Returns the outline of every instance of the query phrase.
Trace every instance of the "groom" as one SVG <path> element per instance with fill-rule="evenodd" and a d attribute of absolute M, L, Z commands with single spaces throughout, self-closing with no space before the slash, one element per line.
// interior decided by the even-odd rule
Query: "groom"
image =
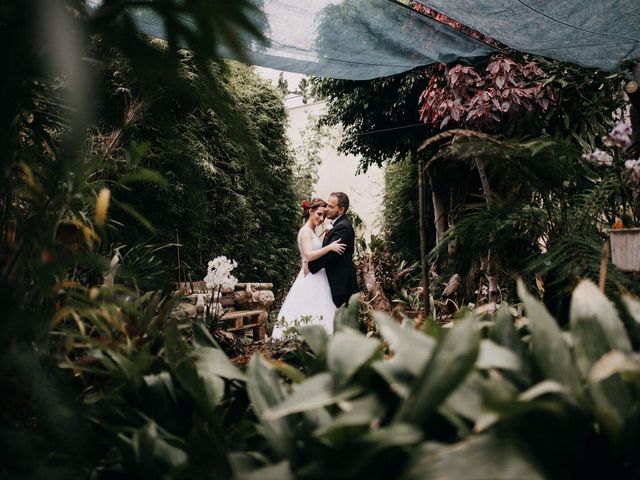
<path fill-rule="evenodd" d="M 344 192 L 334 192 L 327 198 L 326 217 L 332 221 L 332 227 L 326 232 L 323 242 L 323 247 L 338 239 L 346 245 L 343 255 L 334 252 L 330 252 L 323 256 L 308 263 L 308 268 L 311 273 L 315 273 L 325 267 L 331 291 L 334 304 L 338 307 L 347 302 L 351 295 L 358 292 L 357 278 L 352 259 L 354 251 L 355 237 L 355 232 L 346 214 L 349 207 L 349 198 Z"/>

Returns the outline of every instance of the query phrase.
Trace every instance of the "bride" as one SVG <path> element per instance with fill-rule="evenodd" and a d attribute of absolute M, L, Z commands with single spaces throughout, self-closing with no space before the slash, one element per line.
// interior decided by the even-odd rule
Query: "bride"
<path fill-rule="evenodd" d="M 290 335 L 292 327 L 308 324 L 322 325 L 330 335 L 333 331 L 333 321 L 336 309 L 332 299 L 331 292 L 326 273 L 324 268 L 313 274 L 305 275 L 302 267 L 297 277 L 287 295 L 278 314 L 272 334 L 272 339 L 281 339 Z M 315 232 L 315 228 L 323 224 L 325 217 L 325 209 L 327 205 L 321 198 L 315 198 L 308 202 L 303 203 L 305 223 L 298 232 L 297 241 L 303 268 L 305 263 L 315 260 L 330 252 L 335 252 L 341 255 L 344 251 L 345 245 L 339 239 L 323 247 L 322 242 Z"/>

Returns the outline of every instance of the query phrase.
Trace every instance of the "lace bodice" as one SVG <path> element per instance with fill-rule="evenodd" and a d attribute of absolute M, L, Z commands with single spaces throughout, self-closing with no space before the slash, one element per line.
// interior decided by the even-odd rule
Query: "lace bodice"
<path fill-rule="evenodd" d="M 305 260 L 304 250 L 305 252 L 305 246 L 313 251 L 322 248 L 322 242 L 312 229 L 305 224 L 298 232 L 298 246 L 301 258 L 301 262 Z"/>

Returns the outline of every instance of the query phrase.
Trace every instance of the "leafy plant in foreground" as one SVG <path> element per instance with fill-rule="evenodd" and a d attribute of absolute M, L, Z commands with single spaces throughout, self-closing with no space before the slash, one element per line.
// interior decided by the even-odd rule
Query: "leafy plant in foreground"
<path fill-rule="evenodd" d="M 328 338 L 320 327 L 306 326 L 298 329 L 312 350 L 316 373 L 303 380 L 294 377 L 290 388 L 281 381 L 272 365 L 256 356 L 248 368 L 248 393 L 260 421 L 260 431 L 267 442 L 259 456 L 249 453 L 240 456 L 245 478 L 262 478 L 264 474 L 280 478 L 485 478 L 598 478 L 604 474 L 622 478 L 636 478 L 640 465 L 634 453 L 639 445 L 640 363 L 619 315 L 623 315 L 636 331 L 640 322 L 640 301 L 623 295 L 618 310 L 587 280 L 579 285 L 572 296 L 569 331 L 564 333 L 542 304 L 519 287 L 527 314 L 519 333 L 508 310 L 500 309 L 496 319 L 482 328 L 473 313 L 459 320 L 439 339 L 401 326 L 383 315 L 377 315 L 378 329 L 393 355 L 386 355 L 383 343 L 344 326 L 345 312 L 337 320 L 335 336 Z"/>

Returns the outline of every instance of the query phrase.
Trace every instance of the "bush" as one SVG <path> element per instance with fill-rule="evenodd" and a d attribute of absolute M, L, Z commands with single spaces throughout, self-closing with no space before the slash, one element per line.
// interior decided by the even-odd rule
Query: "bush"
<path fill-rule="evenodd" d="M 619 478 L 635 478 L 639 465 L 635 452 L 640 444 L 637 425 L 640 402 L 640 363 L 637 358 L 640 301 L 623 295 L 614 307 L 592 283 L 585 281 L 573 293 L 568 332 L 562 330 L 544 307 L 520 286 L 520 292 L 527 315 L 514 321 L 512 308 L 504 306 L 490 319 L 471 312 L 455 321 L 451 330 L 427 326 L 428 333 L 404 327 L 383 314 L 375 314 L 381 340 L 358 332 L 358 296 L 336 313 L 336 333 L 330 338 L 320 326 L 304 326 L 297 329 L 307 345 L 296 353 L 301 370 L 254 355 L 245 373 L 233 367 L 201 325 L 195 323 L 192 343 L 185 342 L 178 333 L 179 325 L 165 316 L 171 305 L 167 304 L 155 315 L 142 298 L 110 321 L 110 343 L 76 333 L 69 365 L 91 381 L 83 395 L 83 411 L 106 435 L 101 442 L 109 460 L 96 470 L 107 479 L 115 471 L 141 476 L 165 475 L 171 478 L 201 478 L 215 473 L 243 478 L 431 478 L 445 475 L 455 478 L 600 478 L 606 474 Z M 95 304 L 75 311 L 80 318 L 96 325 L 94 308 L 112 301 L 106 292 Z M 77 328 L 78 322 L 66 323 L 69 335 Z"/>

